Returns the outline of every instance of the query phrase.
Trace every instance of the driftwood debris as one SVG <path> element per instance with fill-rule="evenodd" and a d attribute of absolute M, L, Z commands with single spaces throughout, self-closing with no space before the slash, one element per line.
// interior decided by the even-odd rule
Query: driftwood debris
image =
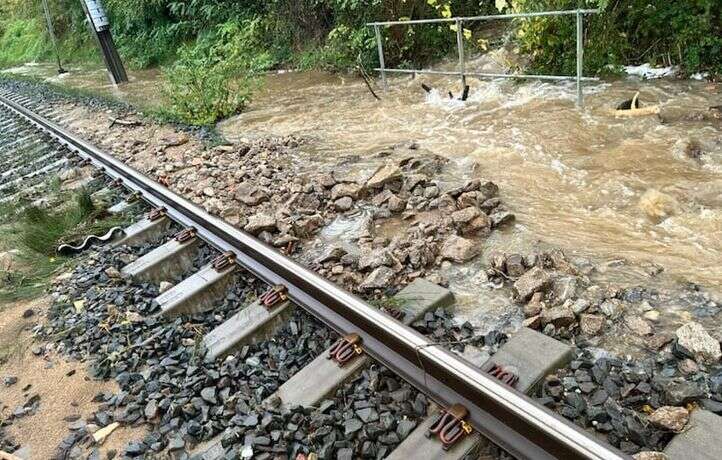
<path fill-rule="evenodd" d="M 362 65 L 359 64 L 357 67 L 358 70 L 360 75 L 364 81 L 368 90 L 372 94 L 375 99 L 380 101 L 381 99 L 375 92 L 372 87 L 371 85 L 370 78 L 366 71 L 365 70 Z"/>
<path fill-rule="evenodd" d="M 109 127 L 110 128 L 114 127 L 116 124 L 124 126 L 137 126 L 141 125 L 141 122 L 134 120 L 126 120 L 118 118 L 112 117 L 110 117 L 111 123 Z"/>
<path fill-rule="evenodd" d="M 624 101 L 617 105 L 614 115 L 617 117 L 629 118 L 634 117 L 652 115 L 660 114 L 660 105 L 655 105 L 642 107 L 642 105 L 639 99 L 639 90 L 632 98 Z"/>
<path fill-rule="evenodd" d="M 465 85 L 463 89 L 462 94 L 459 100 L 464 101 L 466 101 L 468 98 L 470 88 L 469 85 Z M 429 86 L 424 83 L 420 83 L 423 90 L 427 93 L 431 92 L 433 88 Z M 449 99 L 454 99 L 454 94 L 450 91 L 448 91 L 448 95 Z"/>
<path fill-rule="evenodd" d="M 628 110 L 637 109 L 641 108 L 641 104 L 639 100 L 639 92 L 638 90 L 632 98 L 624 101 L 617 105 L 616 110 Z"/>

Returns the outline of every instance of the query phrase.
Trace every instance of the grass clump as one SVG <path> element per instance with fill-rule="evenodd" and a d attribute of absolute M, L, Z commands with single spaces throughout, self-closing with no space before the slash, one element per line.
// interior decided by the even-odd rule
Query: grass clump
<path fill-rule="evenodd" d="M 33 206 L 11 208 L 7 205 L 1 210 L 4 216 L 14 220 L 0 229 L 0 248 L 4 251 L 12 250 L 12 264 L 10 269 L 0 274 L 0 302 L 9 302 L 33 297 L 43 290 L 52 275 L 69 262 L 68 258 L 58 256 L 56 250 L 60 244 L 79 240 L 90 234 L 103 234 L 113 227 L 124 223 L 118 218 L 108 217 L 104 210 L 96 208 L 91 199 L 89 192 L 81 191 L 67 197 L 66 205 L 51 210 Z"/>

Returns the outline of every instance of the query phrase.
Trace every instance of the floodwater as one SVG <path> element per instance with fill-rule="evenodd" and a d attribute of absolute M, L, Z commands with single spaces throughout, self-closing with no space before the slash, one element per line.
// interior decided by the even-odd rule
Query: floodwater
<path fill-rule="evenodd" d="M 164 101 L 162 93 L 161 74 L 160 69 L 134 70 L 128 70 L 129 83 L 117 86 L 112 84 L 105 69 L 97 67 L 63 65 L 66 73 L 58 74 L 56 63 L 43 63 L 30 63 L 2 70 L 2 73 L 40 78 L 46 82 L 54 85 L 83 90 L 109 97 L 131 104 L 146 108 L 151 108 L 161 105 Z"/>
<path fill-rule="evenodd" d="M 713 119 L 693 121 L 713 106 L 722 104 L 721 85 L 706 82 L 661 80 L 647 81 L 628 79 L 591 84 L 585 88 L 585 111 L 575 109 L 576 87 L 570 83 L 554 83 L 470 80 L 470 98 L 465 102 L 448 99 L 447 90 L 459 94 L 459 80 L 426 77 L 390 79 L 390 90 L 377 102 L 359 79 L 316 73 L 289 73 L 267 77 L 265 88 L 244 113 L 220 124 L 220 131 L 230 139 L 268 135 L 304 135 L 312 140 L 303 147 L 312 165 L 336 163 L 339 155 L 356 155 L 378 162 L 372 155 L 395 144 L 415 141 L 421 149 L 449 158 L 453 166 L 438 180 L 451 184 L 463 183 L 473 173 L 498 183 L 502 199 L 518 217 L 513 230 L 493 233 L 486 243 L 483 258 L 463 266 L 454 266 L 442 270 L 456 295 L 461 317 L 485 328 L 518 325 L 522 319 L 517 308 L 510 308 L 508 293 L 485 286 L 483 262 L 490 251 L 526 252 L 538 247 L 561 247 L 569 257 L 587 259 L 598 268 L 594 280 L 625 287 L 639 285 L 666 292 L 654 305 L 663 310 L 659 328 L 672 330 L 693 318 L 719 334 L 722 328 L 707 310 L 690 313 L 686 283 L 697 283 L 714 298 L 722 297 L 722 121 Z M 631 98 L 637 90 L 645 104 L 659 104 L 664 123 L 659 117 L 615 118 L 613 110 L 620 101 Z M 353 219 L 333 225 L 326 234 L 337 234 L 358 224 Z M 611 349 L 628 350 L 627 337 L 604 344 Z M 427 95 L 420 87 L 421 81 L 439 90 Z M 705 305 L 709 299 L 700 296 L 698 303 Z"/>
<path fill-rule="evenodd" d="M 722 121 L 699 116 L 712 113 L 707 108 L 722 104 L 721 84 L 696 81 L 622 79 L 586 85 L 584 111 L 575 109 L 576 90 L 573 83 L 514 82 L 510 80 L 470 80 L 470 96 L 466 103 L 448 98 L 447 91 L 460 92 L 458 79 L 425 76 L 390 78 L 388 92 L 377 89 L 382 101 L 376 101 L 359 78 L 326 74 L 289 72 L 269 76 L 246 112 L 219 124 L 219 131 L 231 140 L 266 135 L 300 135 L 311 139 L 301 147 L 311 165 L 335 163 L 340 155 L 358 155 L 373 164 L 372 154 L 399 143 L 416 142 L 421 149 L 449 158 L 452 165 L 439 181 L 450 184 L 462 183 L 474 173 L 499 184 L 503 201 L 517 216 L 516 226 L 505 232 L 495 232 L 485 246 L 487 251 L 525 252 L 539 245 L 562 247 L 569 257 L 585 257 L 598 267 L 602 279 L 624 285 L 643 284 L 664 289 L 691 281 L 718 296 L 722 285 Z M 492 289 L 479 289 L 484 279 L 481 259 L 464 266 L 445 269 L 466 317 L 478 324 L 503 324 L 510 312 L 507 297 Z M 157 73 L 132 74 L 132 83 L 119 91 L 100 81 L 103 71 L 89 76 L 61 76 L 59 82 L 117 92 L 123 100 L 157 101 Z M 613 111 L 618 102 L 630 98 L 638 90 L 643 104 L 660 104 L 661 117 L 615 118 Z M 468 70 L 489 71 L 490 63 L 481 59 L 467 65 Z M 326 233 L 343 233 L 345 226 L 358 225 L 351 219 L 332 228 Z M 422 81 L 436 89 L 427 95 L 420 87 Z M 660 267 L 664 272 L 653 279 L 648 275 Z"/>

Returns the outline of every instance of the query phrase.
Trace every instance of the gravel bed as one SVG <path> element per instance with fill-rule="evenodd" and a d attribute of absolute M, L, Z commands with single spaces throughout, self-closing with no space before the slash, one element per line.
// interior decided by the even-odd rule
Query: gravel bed
<path fill-rule="evenodd" d="M 72 275 L 54 285 L 53 295 L 55 300 L 46 326 L 37 326 L 36 334 L 50 343 L 34 348 L 37 355 L 53 349 L 71 358 L 88 362 L 94 378 L 117 380 L 120 392 L 95 396 L 101 407 L 91 418 L 71 423 L 69 436 L 58 446 L 58 458 L 82 458 L 91 447 L 90 433 L 115 421 L 130 425 L 148 424 L 151 430 L 145 438 L 127 444 L 121 455 L 131 458 L 163 452 L 176 458 L 186 458 L 193 445 L 220 435 L 228 456 L 253 454 L 253 458 L 270 458 L 276 454 L 316 453 L 319 458 L 382 458 L 401 442 L 427 413 L 429 401 L 383 366 L 374 364 L 337 390 L 336 395 L 316 408 L 294 407 L 280 410 L 262 406 L 261 402 L 310 361 L 333 344 L 338 336 L 300 309 L 271 339 L 246 347 L 223 360 L 207 361 L 199 344 L 202 337 L 266 288 L 243 272 L 238 272 L 234 287 L 212 312 L 169 320 L 155 315 L 157 308 L 150 302 L 158 293 L 157 285 L 131 284 L 118 278 L 116 272 L 130 260 L 156 247 L 151 243 L 140 248 L 104 247 L 88 255 Z M 427 314 L 413 327 L 461 353 L 469 343 L 492 354 L 505 339 L 503 333 L 478 336 L 470 324 L 456 325 L 450 315 L 442 309 Z M 195 262 L 196 268 L 216 255 L 210 247 L 203 245 Z"/>
<path fill-rule="evenodd" d="M 575 357 L 570 366 L 547 377 L 539 395 L 539 401 L 571 420 L 581 427 L 588 428 L 605 437 L 609 443 L 626 453 L 633 454 L 642 451 L 661 451 L 677 431 L 682 431 L 689 418 L 689 411 L 703 408 L 722 415 L 722 367 L 718 364 L 707 368 L 691 359 L 689 352 L 674 344 L 670 344 L 666 349 L 647 359 L 622 359 L 595 348 L 577 349 Z"/>

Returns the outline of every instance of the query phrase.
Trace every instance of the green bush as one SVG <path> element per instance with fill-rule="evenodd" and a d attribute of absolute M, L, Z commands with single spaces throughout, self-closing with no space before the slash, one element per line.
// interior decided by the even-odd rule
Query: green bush
<path fill-rule="evenodd" d="M 689 0 L 681 2 L 661 0 L 587 0 L 579 3 L 575 0 L 514 0 L 506 2 L 516 11 L 529 11 L 573 9 L 578 6 L 602 8 L 601 14 L 585 16 L 584 63 L 585 73 L 592 74 L 604 73 L 607 67 L 648 62 L 654 65 L 679 65 L 685 73 L 707 71 L 722 75 L 722 3 L 718 0 Z M 540 72 L 573 74 L 576 68 L 575 47 L 575 16 L 518 20 L 518 39 L 521 51 L 531 57 L 534 68 Z"/>
<path fill-rule="evenodd" d="M 176 63 L 164 69 L 164 75 L 166 79 L 165 92 L 171 103 L 169 111 L 172 116 L 186 123 L 197 125 L 209 125 L 220 119 L 240 112 L 249 101 L 252 92 L 258 85 L 258 72 L 270 67 L 274 62 L 270 54 L 262 52 L 249 54 L 248 47 L 253 45 L 255 35 L 254 29 L 259 23 L 255 20 L 239 22 L 232 21 L 218 27 L 212 32 L 201 37 L 198 42 L 182 46 Z"/>

